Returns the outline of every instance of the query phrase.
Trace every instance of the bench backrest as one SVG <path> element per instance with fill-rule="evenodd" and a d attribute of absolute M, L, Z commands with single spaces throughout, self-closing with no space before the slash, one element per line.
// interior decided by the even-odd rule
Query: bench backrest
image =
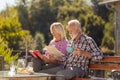
<path fill-rule="evenodd" d="M 100 72 L 102 70 L 103 71 L 102 76 L 105 76 L 104 75 L 104 71 L 110 71 L 115 70 L 119 71 L 120 69 L 120 56 L 105 56 L 103 59 L 95 62 L 91 62 L 89 65 L 89 69 L 91 70 L 91 69 L 96 71 L 96 70 L 98 70 L 98 72 Z M 85 78 L 74 78 L 71 80 L 93 80 L 89 77 Z M 100 73 L 97 73 L 96 75 L 96 72 L 95 73 L 93 76 L 97 76 L 100 77 L 102 77 L 97 75 L 100 75 Z M 95 79 L 95 80 L 99 80 L 98 79 Z M 89 74 L 90 75 L 92 76 L 93 75 Z M 99 79 L 100 80 L 101 80 L 103 79 Z M 114 79 L 117 80 L 119 79 Z M 106 80 L 106 79 L 105 78 L 105 80 Z"/>
<path fill-rule="evenodd" d="M 120 56 L 105 56 L 103 59 L 95 62 L 91 62 L 89 66 L 90 69 L 101 70 L 110 70 L 108 71 L 115 70 L 120 70 Z"/>

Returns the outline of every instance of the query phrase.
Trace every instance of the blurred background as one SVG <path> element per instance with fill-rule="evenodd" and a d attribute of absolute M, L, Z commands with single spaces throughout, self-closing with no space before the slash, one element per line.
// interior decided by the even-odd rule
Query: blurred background
<path fill-rule="evenodd" d="M 109 54 L 114 53 L 114 45 L 115 41 L 114 28 L 114 14 L 115 16 L 114 10 L 114 6 L 99 5 L 99 1 L 100 2 L 104 0 L 0 0 L 0 55 L 3 55 L 5 59 L 6 63 L 10 64 L 10 61 L 14 60 L 21 56 L 21 55 L 29 50 L 34 50 L 36 49 L 41 50 L 44 46 L 49 44 L 49 43 L 52 38 L 49 28 L 51 24 L 51 23 L 59 21 L 60 22 L 64 25 L 65 30 L 66 30 L 67 22 L 72 19 L 77 19 L 81 22 L 83 31 L 86 34 L 92 37 L 96 42 L 99 47 L 104 53 L 108 53 Z M 70 38 L 67 31 L 66 32 L 67 34 L 67 38 L 70 39 Z"/>

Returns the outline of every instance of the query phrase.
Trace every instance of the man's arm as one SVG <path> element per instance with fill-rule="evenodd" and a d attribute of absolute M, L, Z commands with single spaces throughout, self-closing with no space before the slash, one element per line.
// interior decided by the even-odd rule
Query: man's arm
<path fill-rule="evenodd" d="M 95 41 L 91 38 L 89 40 L 88 38 L 88 43 L 90 48 L 90 52 L 92 57 L 91 58 L 92 61 L 99 60 L 103 58 L 103 54 L 99 48 L 98 47 Z"/>
<path fill-rule="evenodd" d="M 75 49 L 73 53 L 83 56 L 90 58 L 93 56 L 88 52 L 83 51 L 77 48 L 78 49 Z"/>
<path fill-rule="evenodd" d="M 87 47 L 91 48 L 90 49 L 90 51 L 89 52 L 81 50 L 77 48 L 78 49 L 75 49 L 73 53 L 83 56 L 88 57 L 90 59 L 95 60 L 99 60 L 103 58 L 103 54 L 98 47 L 95 42 L 91 37 L 89 40 L 88 38 L 88 43 Z"/>

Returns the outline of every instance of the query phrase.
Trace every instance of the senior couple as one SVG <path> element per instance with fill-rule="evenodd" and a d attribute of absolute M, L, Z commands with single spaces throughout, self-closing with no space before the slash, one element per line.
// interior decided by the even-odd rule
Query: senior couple
<path fill-rule="evenodd" d="M 62 24 L 58 22 L 51 24 L 50 29 L 52 36 L 53 34 L 53 40 L 48 44 L 50 45 L 54 45 L 60 52 L 64 54 L 64 56 L 62 56 L 62 61 L 58 59 L 57 59 L 50 55 L 48 51 L 45 51 L 45 54 L 43 54 L 39 51 L 35 51 L 34 53 L 30 52 L 36 57 L 32 59 L 33 63 L 33 70 L 36 72 L 45 73 L 61 75 L 64 75 L 64 77 L 56 77 L 56 80 L 69 80 L 76 77 L 84 77 L 87 73 L 89 61 L 92 60 L 92 61 L 99 60 L 103 58 L 103 54 L 98 47 L 95 42 L 92 38 L 84 34 L 81 29 L 81 25 L 79 21 L 77 20 L 70 20 L 68 23 L 67 27 L 66 27 L 68 31 L 71 38 L 71 40 L 67 41 L 65 32 Z"/>

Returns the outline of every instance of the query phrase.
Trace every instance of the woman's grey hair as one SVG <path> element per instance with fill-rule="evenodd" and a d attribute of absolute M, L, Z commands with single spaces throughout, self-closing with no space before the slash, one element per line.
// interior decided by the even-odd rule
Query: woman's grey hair
<path fill-rule="evenodd" d="M 50 28 L 51 34 L 53 31 L 53 26 L 55 30 L 55 31 L 61 35 L 61 39 L 66 39 L 66 35 L 62 24 L 59 22 L 53 22 L 55 23 L 51 24 Z"/>
<path fill-rule="evenodd" d="M 77 28 L 78 26 L 81 32 L 81 23 L 77 20 L 71 20 L 68 22 L 68 26 L 72 24 L 75 24 Z"/>

